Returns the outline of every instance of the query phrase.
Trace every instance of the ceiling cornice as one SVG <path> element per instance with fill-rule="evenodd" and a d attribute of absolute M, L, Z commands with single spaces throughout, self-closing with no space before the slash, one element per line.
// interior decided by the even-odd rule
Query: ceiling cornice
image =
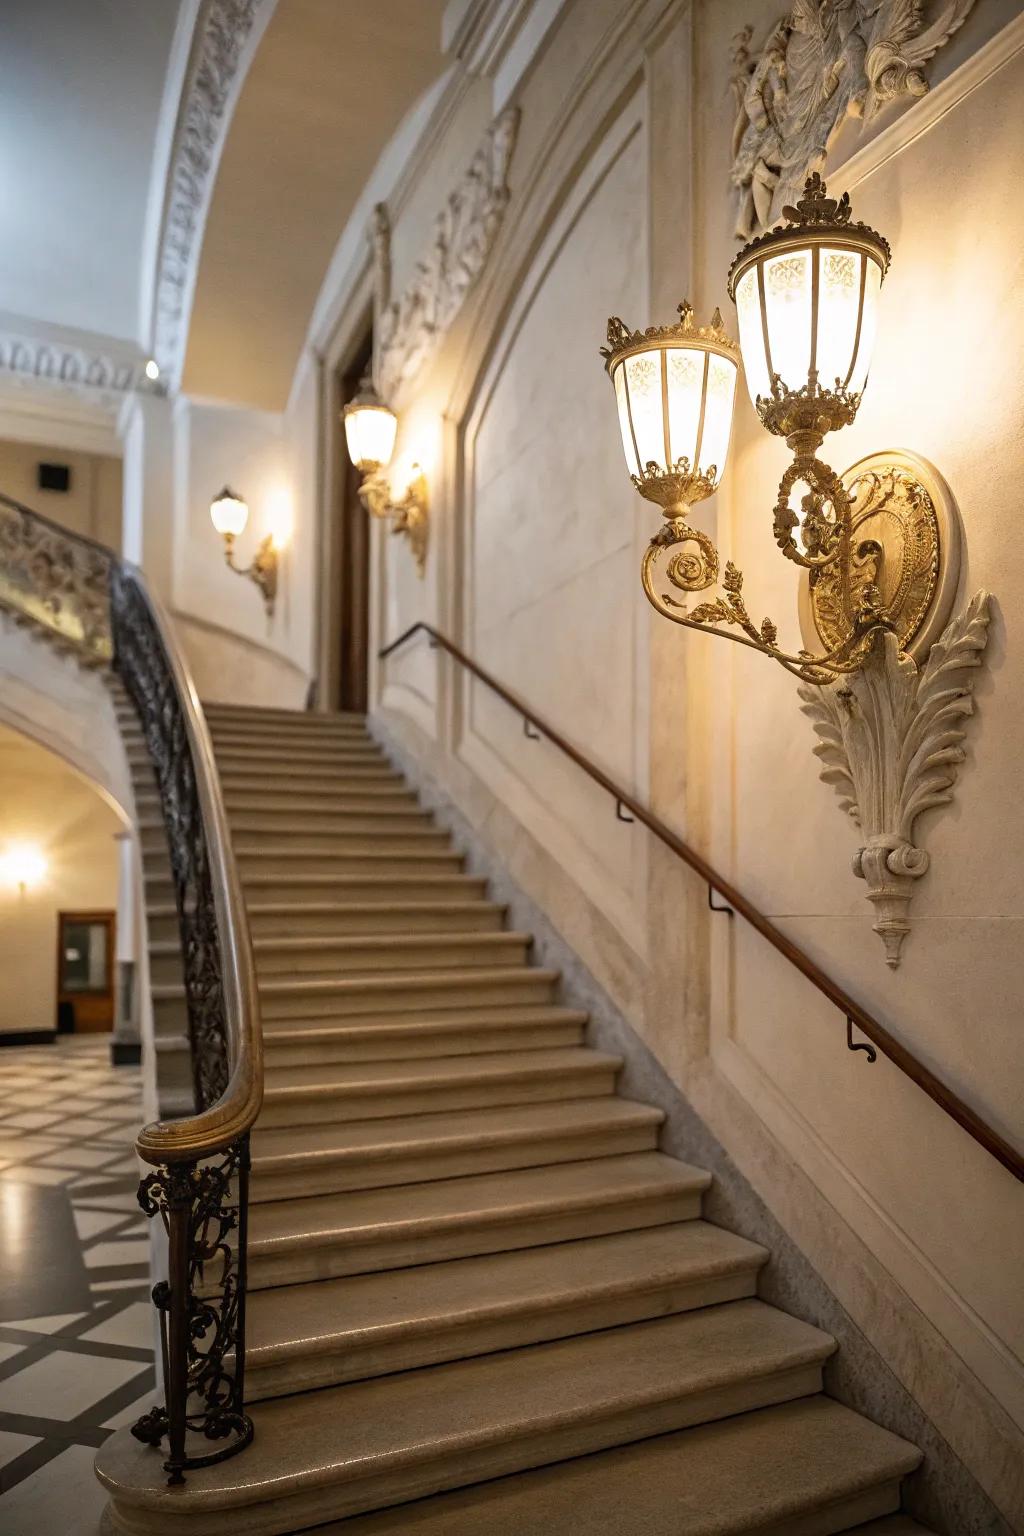
<path fill-rule="evenodd" d="M 175 390 L 180 382 L 203 234 L 219 161 L 237 98 L 252 58 L 275 7 L 277 0 L 200 0 L 170 154 L 153 292 L 152 349 L 168 387 Z"/>

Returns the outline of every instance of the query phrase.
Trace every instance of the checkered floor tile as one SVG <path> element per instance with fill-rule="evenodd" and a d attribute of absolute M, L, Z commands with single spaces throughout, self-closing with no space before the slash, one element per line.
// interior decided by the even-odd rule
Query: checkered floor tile
<path fill-rule="evenodd" d="M 153 1314 L 149 1301 L 148 1225 L 134 1200 L 139 1171 L 132 1144 L 141 1119 L 141 1076 L 139 1068 L 110 1066 L 108 1039 L 98 1036 L 62 1039 L 52 1046 L 0 1050 L 0 1440 L 0 1530 L 23 1536 L 97 1536 L 104 1497 L 91 1469 L 95 1450 L 112 1431 L 150 1407 L 155 1384 Z"/>

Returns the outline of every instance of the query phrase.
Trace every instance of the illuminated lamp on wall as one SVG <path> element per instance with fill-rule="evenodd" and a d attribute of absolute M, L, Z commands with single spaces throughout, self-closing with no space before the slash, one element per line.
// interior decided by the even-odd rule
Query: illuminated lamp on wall
<path fill-rule="evenodd" d="M 852 862 L 855 874 L 865 879 L 889 966 L 898 966 L 915 882 L 928 870 L 929 854 L 912 840 L 917 814 L 952 799 L 974 684 L 987 640 L 990 598 L 982 591 L 951 619 L 960 570 L 960 520 L 949 488 L 929 462 L 905 450 L 886 449 L 837 474 L 818 454 L 827 435 L 852 423 L 861 404 L 880 317 L 880 295 L 892 254 L 884 236 L 853 220 L 849 197 L 832 198 L 816 173 L 782 224 L 744 245 L 732 264 L 726 285 L 738 308 L 739 346 L 728 337 L 717 310 L 709 326 L 697 326 L 690 305 L 681 305 L 679 324 L 631 332 L 619 318 L 610 319 L 602 355 L 613 386 L 628 474 L 640 495 L 661 507 L 664 520 L 642 558 L 641 584 L 655 611 L 678 625 L 719 635 L 773 659 L 800 680 L 801 705 L 815 726 L 822 777 L 833 786 L 864 839 Z M 779 484 L 771 513 L 772 534 L 782 555 L 801 569 L 800 647 L 784 648 L 771 618 L 755 621 L 748 611 L 741 573 L 730 560 L 721 572 L 718 548 L 692 521 L 693 509 L 718 489 L 727 460 L 740 354 L 751 399 L 764 429 L 785 439 L 793 457 Z M 719 592 L 691 606 L 686 599 L 719 585 Z"/>
<path fill-rule="evenodd" d="M 354 398 L 343 408 L 342 415 L 348 452 L 352 462 L 361 475 L 360 498 L 371 516 L 391 520 L 393 531 L 408 538 L 420 575 L 424 572 L 428 540 L 428 502 L 426 478 L 418 464 L 413 463 L 403 483 L 396 483 L 386 472 L 394 451 L 398 422 L 395 414 L 378 395 L 371 378 L 365 376 Z"/>
<path fill-rule="evenodd" d="M 234 541 L 244 532 L 249 516 L 249 504 L 226 485 L 209 505 L 212 524 L 224 541 L 225 560 L 230 569 L 254 582 L 262 593 L 268 618 L 273 616 L 276 600 L 278 583 L 279 553 L 290 533 L 290 528 L 285 528 L 283 521 L 275 516 L 274 525 L 261 541 L 249 566 L 241 567 L 234 563 Z"/>
<path fill-rule="evenodd" d="M 29 843 L 12 843 L 0 855 L 0 881 L 5 887 L 17 890 L 22 896 L 29 890 L 37 888 L 45 880 L 48 868 L 47 860 L 40 847 Z"/>

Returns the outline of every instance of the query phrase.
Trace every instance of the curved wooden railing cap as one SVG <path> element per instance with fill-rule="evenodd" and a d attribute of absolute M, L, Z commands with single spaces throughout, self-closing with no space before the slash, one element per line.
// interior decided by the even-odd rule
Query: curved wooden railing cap
<path fill-rule="evenodd" d="M 248 922 L 233 852 L 211 738 L 188 663 L 167 613 L 138 568 L 122 561 L 122 575 L 131 580 L 148 609 L 168 659 L 187 731 L 206 838 L 219 942 L 229 1079 L 222 1097 L 208 1109 L 178 1121 L 156 1121 L 142 1129 L 135 1143 L 140 1157 L 151 1165 L 193 1160 L 222 1152 L 252 1127 L 261 1106 L 263 1091 L 263 1053 L 255 969 Z"/>

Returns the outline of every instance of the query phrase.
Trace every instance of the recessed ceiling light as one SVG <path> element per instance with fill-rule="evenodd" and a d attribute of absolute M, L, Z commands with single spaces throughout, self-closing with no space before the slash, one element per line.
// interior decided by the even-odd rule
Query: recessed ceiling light
<path fill-rule="evenodd" d="M 158 380 L 160 376 L 160 369 L 155 359 L 151 358 L 145 363 L 145 374 L 148 379 L 152 381 Z"/>

